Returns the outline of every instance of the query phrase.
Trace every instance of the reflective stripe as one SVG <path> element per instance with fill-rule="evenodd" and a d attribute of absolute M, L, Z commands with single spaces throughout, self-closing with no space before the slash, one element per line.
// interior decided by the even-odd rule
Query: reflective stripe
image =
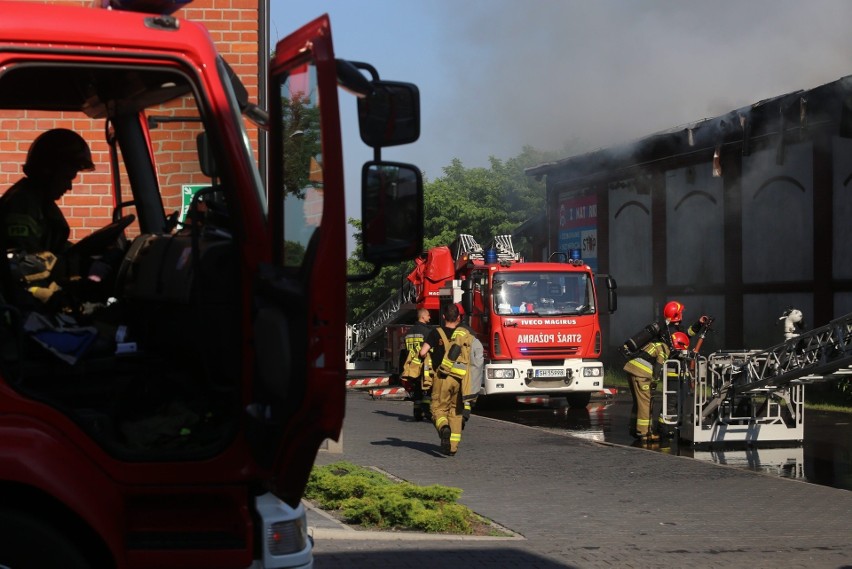
<path fill-rule="evenodd" d="M 450 440 L 452 442 L 460 442 L 461 438 L 461 434 L 459 433 L 453 433 L 452 435 L 451 433 Z"/>
<path fill-rule="evenodd" d="M 441 428 L 444 424 L 448 424 L 448 418 L 445 416 L 441 416 L 436 418 L 435 423 L 436 428 Z"/>
<path fill-rule="evenodd" d="M 651 423 L 650 419 L 637 419 L 636 423 L 638 427 L 639 426 L 650 426 Z"/>

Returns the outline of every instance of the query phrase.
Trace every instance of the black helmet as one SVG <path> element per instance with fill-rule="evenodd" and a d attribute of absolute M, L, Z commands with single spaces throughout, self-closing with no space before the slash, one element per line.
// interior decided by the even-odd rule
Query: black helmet
<path fill-rule="evenodd" d="M 37 137 L 30 147 L 27 156 L 23 169 L 29 177 L 47 171 L 52 171 L 59 167 L 72 167 L 79 171 L 89 171 L 94 169 L 90 148 L 84 139 L 74 131 L 60 128 L 48 130 Z"/>

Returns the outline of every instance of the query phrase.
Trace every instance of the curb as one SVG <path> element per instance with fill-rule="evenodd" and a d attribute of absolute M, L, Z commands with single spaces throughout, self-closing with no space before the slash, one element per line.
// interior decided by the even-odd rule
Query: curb
<path fill-rule="evenodd" d="M 507 536 L 476 536 L 456 534 L 444 534 L 408 531 L 398 531 L 390 530 L 384 531 L 358 530 L 342 522 L 316 506 L 308 500 L 302 500 L 308 519 L 308 534 L 315 540 L 388 541 L 514 541 L 527 540 L 523 536 L 498 524 L 492 522 L 493 526 L 500 531 L 511 534 Z"/>

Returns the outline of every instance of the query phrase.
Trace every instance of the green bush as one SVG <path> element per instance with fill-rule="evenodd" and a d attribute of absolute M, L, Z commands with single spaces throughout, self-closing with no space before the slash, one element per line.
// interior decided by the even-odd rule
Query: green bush
<path fill-rule="evenodd" d="M 463 491 L 458 488 L 435 485 L 422 487 L 405 482 L 394 482 L 381 474 L 344 461 L 325 466 L 314 467 L 310 476 L 304 497 L 317 503 L 321 508 L 339 512 L 345 522 L 371 528 L 416 530 L 426 532 L 471 534 L 475 523 L 482 523 L 480 518 L 468 508 L 456 502 Z"/>

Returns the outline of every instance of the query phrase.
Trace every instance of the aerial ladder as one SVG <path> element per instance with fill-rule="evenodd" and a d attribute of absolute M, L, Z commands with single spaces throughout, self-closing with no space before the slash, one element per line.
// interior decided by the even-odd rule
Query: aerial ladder
<path fill-rule="evenodd" d="M 385 329 L 389 326 L 401 323 L 406 320 L 410 319 L 414 309 L 417 296 L 416 286 L 406 280 L 402 287 L 394 292 L 384 301 L 358 322 L 347 326 L 347 361 L 352 361 L 358 353 L 364 351 L 380 342 L 384 337 Z"/>
<path fill-rule="evenodd" d="M 679 438 L 697 445 L 709 443 L 760 443 L 804 440 L 804 389 L 807 384 L 841 379 L 852 375 L 852 313 L 821 327 L 801 334 L 768 349 L 747 351 L 719 351 L 704 357 L 692 351 L 666 362 L 662 382 L 662 403 L 661 422 L 677 432 Z"/>

